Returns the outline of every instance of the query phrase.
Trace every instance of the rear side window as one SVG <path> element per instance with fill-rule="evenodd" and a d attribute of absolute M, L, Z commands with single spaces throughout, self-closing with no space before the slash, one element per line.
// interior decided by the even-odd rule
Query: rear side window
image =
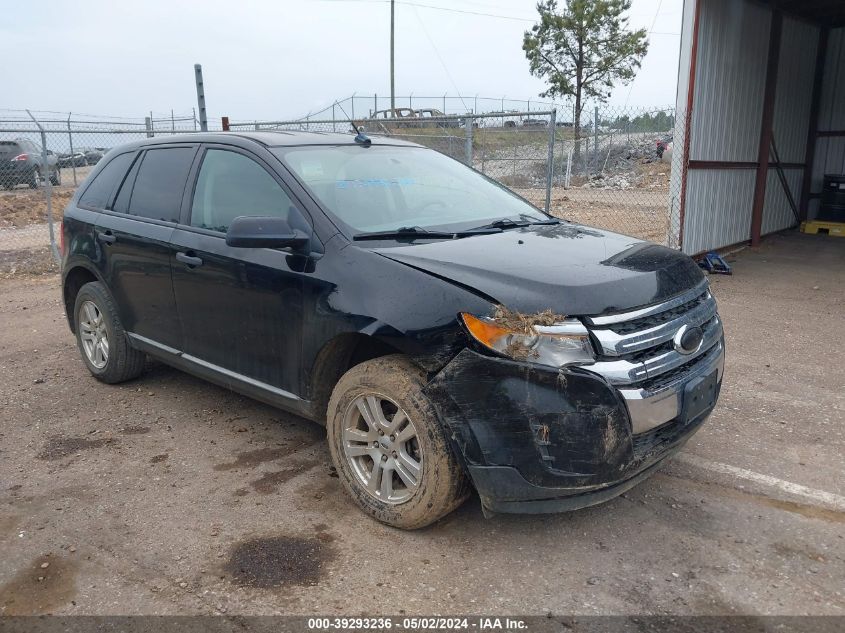
<path fill-rule="evenodd" d="M 106 209 L 112 194 L 123 178 L 134 157 L 134 153 L 126 153 L 117 156 L 108 163 L 94 178 L 80 198 L 79 205 L 85 207 L 97 209 Z"/>
<path fill-rule="evenodd" d="M 182 198 L 189 170 L 196 150 L 192 147 L 180 148 L 149 149 L 144 156 L 134 183 L 128 210 L 129 214 L 151 219 L 178 222 Z"/>
<path fill-rule="evenodd" d="M 7 156 L 15 156 L 22 153 L 18 144 L 14 142 L 0 142 L 0 156 L 6 157 Z"/>

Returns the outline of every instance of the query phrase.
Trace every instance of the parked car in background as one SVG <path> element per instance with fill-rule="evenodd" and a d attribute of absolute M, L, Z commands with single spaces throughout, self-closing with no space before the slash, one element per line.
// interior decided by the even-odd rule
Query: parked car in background
<path fill-rule="evenodd" d="M 78 150 L 84 154 L 87 165 L 95 165 L 103 158 L 104 154 L 102 150 L 95 148 L 82 148 Z"/>
<path fill-rule="evenodd" d="M 671 163 L 673 146 L 673 139 L 672 135 L 667 135 L 656 140 L 656 154 L 658 158 L 662 159 L 666 162 Z"/>
<path fill-rule="evenodd" d="M 549 123 L 546 119 L 526 118 L 522 120 L 522 127 L 547 127 Z"/>
<path fill-rule="evenodd" d="M 146 355 L 326 426 L 330 454 L 342 486 L 363 511 L 392 526 L 417 529 L 439 519 L 465 501 L 474 485 L 484 508 L 492 512 L 555 512 L 593 505 L 619 495 L 647 477 L 698 430 L 716 405 L 725 360 L 722 324 L 704 274 L 689 256 L 667 247 L 553 218 L 494 181 L 438 151 L 396 139 L 353 139 L 346 134 L 227 132 L 147 139 L 114 149 L 92 172 L 65 209 L 62 231 L 62 294 L 68 321 L 87 369 L 100 381 L 116 384 L 143 374 Z"/>
<path fill-rule="evenodd" d="M 418 125 L 422 127 L 456 128 L 464 125 L 463 120 L 454 119 L 438 120 L 432 121 L 426 119 L 434 119 L 448 117 L 444 112 L 434 108 L 416 109 L 416 115 L 419 120 Z"/>
<path fill-rule="evenodd" d="M 411 108 L 395 108 L 391 109 L 380 110 L 372 113 L 368 120 L 361 121 L 359 124 L 375 132 L 378 125 L 390 127 L 417 127 L 419 123 L 416 111 Z M 372 126 L 376 123 L 376 127 Z"/>
<path fill-rule="evenodd" d="M 0 141 L 0 186 L 9 189 L 21 184 L 25 184 L 34 189 L 41 185 L 45 177 L 54 185 L 61 185 L 61 174 L 58 164 L 57 156 L 51 151 L 47 151 L 47 159 L 45 163 L 41 148 L 31 140 L 21 138 L 10 141 Z"/>
<path fill-rule="evenodd" d="M 73 153 L 58 154 L 58 166 L 62 168 L 75 167 L 82 167 L 88 164 L 86 156 L 83 152 L 77 151 Z"/>
<path fill-rule="evenodd" d="M 658 155 L 662 162 L 671 164 L 673 156 L 673 141 L 670 140 L 664 144 L 662 150 L 658 146 Z"/>

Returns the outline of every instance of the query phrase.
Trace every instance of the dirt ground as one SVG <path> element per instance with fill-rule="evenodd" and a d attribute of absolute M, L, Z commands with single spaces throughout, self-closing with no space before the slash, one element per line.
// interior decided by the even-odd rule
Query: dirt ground
<path fill-rule="evenodd" d="M 403 614 L 845 614 L 844 382 L 845 239 L 790 234 L 768 238 L 761 247 L 734 256 L 735 276 L 711 278 L 726 328 L 728 357 L 723 394 L 714 415 L 679 455 L 646 482 L 605 505 L 561 515 L 483 517 L 476 497 L 435 526 L 408 534 L 370 521 L 345 498 L 331 466 L 322 428 L 157 364 L 138 380 L 118 386 L 99 384 L 84 368 L 63 316 L 56 275 L 0 280 L 0 570 L 0 614 Z"/>
<path fill-rule="evenodd" d="M 551 215 L 582 224 L 598 227 L 647 240 L 665 244 L 669 227 L 668 190 L 631 189 L 627 190 L 569 188 L 553 187 L 551 199 Z M 516 192 L 542 209 L 545 204 L 545 189 L 515 189 Z"/>
<path fill-rule="evenodd" d="M 15 228 L 20 228 L 35 224 L 42 224 L 46 222 L 47 212 L 45 188 L 31 189 L 25 186 L 18 186 L 11 190 L 0 190 L 0 231 Z M 75 192 L 76 188 L 73 184 L 71 169 L 62 169 L 62 185 L 52 187 L 53 193 L 53 216 L 55 221 L 60 220 L 64 209 Z M 78 181 L 80 184 L 92 167 L 77 168 Z"/>

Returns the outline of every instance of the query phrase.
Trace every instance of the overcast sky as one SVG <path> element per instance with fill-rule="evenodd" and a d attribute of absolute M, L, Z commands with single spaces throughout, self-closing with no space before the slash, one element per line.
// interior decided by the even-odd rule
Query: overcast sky
<path fill-rule="evenodd" d="M 23 108 L 134 117 L 150 113 L 189 113 L 196 102 L 192 64 L 203 64 L 209 117 L 228 115 L 234 120 L 297 118 L 353 94 L 380 97 L 380 107 L 386 107 L 389 93 L 389 3 L 385 0 L 201 0 L 145 0 L 138 3 L 110 0 L 76 0 L 72 2 L 4 2 L 0 24 L 0 108 Z M 537 100 L 544 83 L 530 76 L 521 46 L 523 33 L 537 16 L 533 0 L 396 0 L 396 95 L 462 95 L 470 108 L 474 95 Z M 610 102 L 615 105 L 660 106 L 674 104 L 682 0 L 633 0 L 630 25 L 652 30 L 649 53 L 632 87 L 617 88 Z"/>

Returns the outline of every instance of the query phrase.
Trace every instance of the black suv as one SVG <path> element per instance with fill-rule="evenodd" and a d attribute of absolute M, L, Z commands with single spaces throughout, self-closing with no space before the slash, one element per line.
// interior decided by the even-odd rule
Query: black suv
<path fill-rule="evenodd" d="M 35 189 L 40 186 L 44 178 L 49 178 L 52 185 L 61 185 L 61 174 L 56 155 L 51 151 L 47 151 L 46 164 L 40 147 L 30 140 L 21 138 L 11 141 L 0 141 L 0 186 L 10 189 L 19 184 L 26 184 Z"/>
<path fill-rule="evenodd" d="M 690 258 L 665 247 L 551 218 L 487 177 L 433 150 L 396 140 L 309 133 L 200 134 L 147 140 L 111 150 L 82 185 L 63 215 L 63 296 L 70 327 L 92 375 L 109 384 L 140 376 L 147 356 L 326 425 L 331 456 L 346 490 L 361 508 L 383 522 L 405 528 L 423 527 L 454 509 L 476 488 L 486 512 L 550 512 L 587 506 L 619 495 L 649 474 L 692 435 L 714 407 L 721 383 L 724 345 L 721 323 L 704 275 Z"/>

